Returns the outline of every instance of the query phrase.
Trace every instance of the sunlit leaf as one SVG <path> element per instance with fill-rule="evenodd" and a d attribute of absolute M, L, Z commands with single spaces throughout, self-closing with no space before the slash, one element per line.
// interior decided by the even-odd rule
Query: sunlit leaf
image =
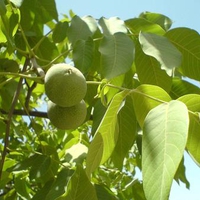
<path fill-rule="evenodd" d="M 86 160 L 86 173 L 90 175 L 98 166 L 106 161 L 111 155 L 115 147 L 117 141 L 118 135 L 118 130 L 116 130 L 117 126 L 117 114 L 125 97 L 129 94 L 129 93 L 128 89 L 127 91 L 125 90 L 115 95 L 108 108 L 97 129 L 94 137 L 92 142 L 91 142 Z"/>
<path fill-rule="evenodd" d="M 14 45 L 13 36 L 16 34 L 18 27 L 20 19 L 20 14 L 19 9 L 13 9 L 9 6 L 7 6 L 7 10 L 6 14 L 1 16 L 0 21 L 0 40 L 1 43 L 4 43 L 8 41 L 9 44 L 12 48 Z"/>
<path fill-rule="evenodd" d="M 69 40 L 73 45 L 76 41 L 81 40 L 86 40 L 93 35 L 93 34 L 88 25 L 86 22 L 76 15 L 72 18 L 71 23 L 71 24 L 68 29 L 68 36 Z"/>
<path fill-rule="evenodd" d="M 143 18 L 153 23 L 160 25 L 164 30 L 168 30 L 172 25 L 172 20 L 168 17 L 162 14 L 158 13 L 146 12 L 142 12 L 144 13 L 141 13 L 139 17 Z"/>
<path fill-rule="evenodd" d="M 177 99 L 182 102 L 187 106 L 188 110 L 195 112 L 200 112 L 200 95 L 198 94 L 186 94 L 188 95 L 184 95 Z"/>
<path fill-rule="evenodd" d="M 88 151 L 88 148 L 84 145 L 80 143 L 73 145 L 72 147 L 66 150 L 66 154 L 71 158 L 70 160 L 71 162 L 82 163 L 86 156 Z"/>
<path fill-rule="evenodd" d="M 142 32 L 139 35 L 139 40 L 142 47 L 142 49 L 144 52 L 146 54 L 153 57 L 157 60 L 158 60 L 161 65 L 161 69 L 165 70 L 167 74 L 171 76 L 172 74 L 172 70 L 180 66 L 181 62 L 181 54 L 171 42 L 165 37 L 150 33 L 146 33 Z"/>
<path fill-rule="evenodd" d="M 198 163 L 200 166 L 200 122 L 198 114 L 194 114 L 195 113 L 200 112 L 200 95 L 196 94 L 187 94 L 189 95 L 185 95 L 179 98 L 178 99 L 178 100 L 183 102 L 189 108 L 187 109 L 194 112 L 194 113 L 190 113 L 190 119 L 189 130 L 188 135 L 187 148 L 190 154 L 197 164 Z"/>
<path fill-rule="evenodd" d="M 180 68 L 180 72 L 184 75 L 188 77 L 193 79 L 200 80 L 200 67 L 199 69 L 200 61 L 200 38 L 199 33 L 194 30 L 187 28 L 176 28 L 171 30 L 166 33 L 166 37 L 177 47 L 182 54 L 183 58 L 182 57 L 182 62 Z"/>
<path fill-rule="evenodd" d="M 187 144 L 187 148 L 189 152 L 189 153 L 193 159 L 197 164 L 199 167 L 200 165 L 200 123 L 199 116 L 197 116 L 190 114 L 190 121 L 188 137 Z"/>
<path fill-rule="evenodd" d="M 99 50 L 101 54 L 101 73 L 104 78 L 109 79 L 113 78 L 117 76 L 127 72 L 131 67 L 133 62 L 134 56 L 134 44 L 133 42 L 126 34 L 122 33 L 115 33 L 114 35 L 106 36 L 104 36 L 102 40 L 100 45 Z"/>
<path fill-rule="evenodd" d="M 183 80 L 182 80 L 179 78 L 174 77 L 172 81 L 171 91 L 170 92 L 170 96 L 176 99 L 177 98 L 190 93 L 196 94 L 200 94 L 200 89 L 199 87 L 195 85 L 190 82 Z"/>
<path fill-rule="evenodd" d="M 12 2 L 16 7 L 20 7 L 22 4 L 24 0 L 10 0 L 10 2 Z"/>
<path fill-rule="evenodd" d="M 105 96 L 106 102 L 108 105 L 114 96 L 116 94 L 121 91 L 120 90 L 120 89 L 108 87 L 105 88 L 106 92 Z M 121 74 L 123 75 L 120 75 L 111 79 L 109 82 L 109 83 L 114 85 L 118 87 L 122 87 L 123 83 L 124 85 L 125 78 L 125 74 Z"/>
<path fill-rule="evenodd" d="M 137 18 L 131 18 L 133 19 L 129 19 L 125 21 L 126 26 L 131 30 L 131 32 L 137 35 L 142 31 L 143 32 L 155 33 L 156 34 L 163 35 L 165 34 L 165 30 L 159 26 L 159 25 L 146 20 L 147 19 Z"/>
<path fill-rule="evenodd" d="M 97 28 L 97 21 L 91 16 L 84 16 L 82 19 L 88 26 L 90 30 L 93 34 L 96 32 Z"/>
<path fill-rule="evenodd" d="M 136 138 L 136 134 L 137 124 L 134 110 L 131 97 L 127 96 L 129 97 L 126 97 L 125 105 L 122 107 L 118 114 L 119 134 L 117 142 L 111 158 L 117 168 L 122 169 L 123 163 L 123 161 L 129 150 L 133 144 Z"/>
<path fill-rule="evenodd" d="M 112 35 L 118 32 L 128 33 L 127 32 L 127 30 L 125 26 L 124 21 L 120 19 L 117 17 L 112 17 L 108 19 L 107 19 L 103 17 L 102 16 L 99 20 L 99 23 L 102 29 L 104 34 L 107 35 Z"/>
<path fill-rule="evenodd" d="M 173 78 L 168 75 L 167 75 L 166 71 L 160 68 L 160 64 L 159 63 L 156 59 L 150 56 L 148 56 L 142 51 L 141 47 L 137 42 L 136 48 L 136 52 L 135 61 L 138 77 L 141 83 L 144 84 L 149 84 L 156 85 L 162 88 L 166 91 L 169 92 L 171 88 L 172 79 Z"/>
<path fill-rule="evenodd" d="M 143 181 L 145 194 L 148 199 L 161 200 L 167 200 L 169 196 L 171 186 L 174 176 L 183 156 L 184 150 L 186 145 L 189 123 L 188 111 L 186 105 L 179 101 L 171 101 L 168 103 L 164 103 L 156 107 L 150 111 L 145 119 L 143 131 L 142 156 Z"/>
<path fill-rule="evenodd" d="M 163 102 L 167 102 L 171 100 L 171 99 L 167 92 L 158 86 L 144 84 L 140 86 L 136 88 L 136 89 L 132 94 L 133 103 L 137 119 L 141 127 L 143 126 L 144 120 L 148 112 L 153 108 L 157 106 Z"/>

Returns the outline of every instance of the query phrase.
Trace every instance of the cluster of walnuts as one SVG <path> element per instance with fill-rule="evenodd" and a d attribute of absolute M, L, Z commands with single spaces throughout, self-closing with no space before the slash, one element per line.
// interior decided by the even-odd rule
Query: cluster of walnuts
<path fill-rule="evenodd" d="M 84 121 L 86 117 L 87 113 L 87 108 L 84 100 L 82 99 L 85 97 L 87 90 L 87 84 L 84 75 L 76 68 L 68 64 L 60 63 L 61 64 L 56 64 L 51 67 L 47 72 L 44 79 L 45 89 L 46 94 L 49 99 L 47 109 L 47 113 L 48 117 L 54 126 L 60 129 L 66 130 L 69 129 L 74 129 L 81 125 Z"/>

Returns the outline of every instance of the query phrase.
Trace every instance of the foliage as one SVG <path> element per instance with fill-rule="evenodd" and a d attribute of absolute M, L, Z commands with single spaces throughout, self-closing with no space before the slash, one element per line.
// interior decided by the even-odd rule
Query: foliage
<path fill-rule="evenodd" d="M 167 200 L 170 194 L 170 190 L 173 179 L 179 182 L 183 182 L 189 189 L 189 183 L 185 175 L 184 152 L 189 153 L 196 163 L 200 165 L 200 122 L 199 118 L 200 108 L 200 88 L 193 83 L 192 79 L 200 81 L 200 37 L 196 31 L 188 28 L 171 28 L 172 22 L 169 18 L 161 14 L 146 12 L 135 18 L 129 19 L 124 21 L 116 17 L 95 19 L 91 16 L 80 17 L 72 12 L 59 18 L 54 0 L 0 0 L 0 140 L 1 159 L 0 164 L 0 199 L 27 199 L 77 200 L 81 199 L 94 200 L 135 200 Z M 84 124 L 74 130 L 59 130 L 52 125 L 47 117 L 46 110 L 47 99 L 44 88 L 44 77 L 47 71 L 53 64 L 63 62 L 71 63 L 83 73 L 87 81 L 88 90 L 84 99 L 87 104 L 87 116 Z M 142 170 L 142 181 L 137 178 L 136 169 Z"/>

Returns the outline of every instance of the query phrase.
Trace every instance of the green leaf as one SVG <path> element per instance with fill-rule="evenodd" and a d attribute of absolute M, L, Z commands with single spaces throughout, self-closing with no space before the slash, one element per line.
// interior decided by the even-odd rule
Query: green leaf
<path fill-rule="evenodd" d="M 91 67 L 93 59 L 93 51 L 94 46 L 92 38 L 88 38 L 87 40 L 78 40 L 75 44 L 73 50 L 73 59 L 76 67 L 83 73 L 88 73 Z"/>
<path fill-rule="evenodd" d="M 106 36 L 104 36 L 102 40 L 100 45 L 99 50 L 101 54 L 101 73 L 104 78 L 109 79 L 113 78 L 117 76 L 127 72 L 131 67 L 133 62 L 134 56 L 134 44 L 133 42 L 126 34 L 122 33 L 115 33 L 114 35 Z"/>
<path fill-rule="evenodd" d="M 42 155 L 38 155 L 34 162 L 32 168 L 31 166 L 30 174 L 30 178 L 33 179 L 41 179 L 43 175 L 44 176 L 46 174 L 49 169 L 51 161 L 50 157 L 48 156 Z"/>
<path fill-rule="evenodd" d="M 3 15 L 7 14 L 6 13 L 6 7 L 4 1 L 5 0 L 0 0 L 0 16 Z"/>
<path fill-rule="evenodd" d="M 187 28 L 176 28 L 171 30 L 166 33 L 166 37 L 177 47 L 182 54 L 183 57 L 181 66 L 180 67 L 180 72 L 185 76 L 187 76 L 193 79 L 200 80 L 200 67 L 199 69 L 200 63 L 200 38 L 199 33 L 194 30 Z"/>
<path fill-rule="evenodd" d="M 141 13 L 139 17 L 143 18 L 153 23 L 160 25 L 163 29 L 167 31 L 172 25 L 172 20 L 166 16 L 162 14 L 149 12 L 144 12 L 142 13 Z"/>
<path fill-rule="evenodd" d="M 33 197 L 32 200 L 42 200 L 40 199 L 49 200 L 54 200 L 56 199 L 65 193 L 66 189 L 66 186 L 69 180 L 74 172 L 75 171 L 70 170 L 66 168 L 64 169 L 63 169 L 58 173 L 56 178 L 55 180 L 51 180 L 46 183 Z"/>
<path fill-rule="evenodd" d="M 140 32 L 139 37 L 139 41 L 145 54 L 146 54 L 153 57 L 157 60 L 158 60 L 161 65 L 161 69 L 165 70 L 168 75 L 171 76 L 172 74 L 172 70 L 180 66 L 182 59 L 181 61 L 182 55 L 181 54 L 173 44 L 165 37 L 150 33 L 144 33 Z"/>
<path fill-rule="evenodd" d="M 162 88 L 166 91 L 169 92 L 171 88 L 172 78 L 173 77 L 168 76 L 166 72 L 160 68 L 160 65 L 158 61 L 154 58 L 150 56 L 148 56 L 142 51 L 141 46 L 137 42 L 136 49 L 135 62 L 138 76 L 140 83 L 145 84 L 149 84 L 156 85 Z"/>
<path fill-rule="evenodd" d="M 200 130 L 200 124 L 199 117 L 198 115 L 194 115 L 194 113 L 190 113 L 190 120 L 189 131 L 188 135 L 187 148 L 190 154 L 195 161 L 196 162 L 199 164 L 200 164 Z M 188 110 L 189 110 L 196 113 L 197 111 L 199 114 L 200 110 L 200 95 L 196 94 L 187 94 L 189 95 L 185 95 L 177 99 L 182 102 L 187 106 Z"/>
<path fill-rule="evenodd" d="M 167 92 L 158 86 L 150 85 L 143 84 L 135 89 L 132 94 L 133 103 L 137 119 L 140 126 L 143 127 L 144 120 L 149 111 L 153 108 L 157 106 L 163 102 L 163 101 L 166 102 L 170 101 L 171 99 Z"/>
<path fill-rule="evenodd" d="M 132 18 L 134 19 L 129 19 L 125 21 L 126 26 L 130 29 L 130 31 L 136 35 L 140 35 L 138 34 L 142 31 L 143 32 L 147 32 L 154 33 L 159 35 L 163 35 L 165 34 L 165 30 L 159 26 L 159 25 L 146 20 L 141 18 Z"/>
<path fill-rule="evenodd" d="M 190 121 L 188 137 L 187 144 L 187 149 L 190 155 L 198 166 L 200 165 L 200 123 L 199 116 L 197 116 L 190 114 Z"/>
<path fill-rule="evenodd" d="M 117 140 L 118 134 L 117 125 L 117 114 L 125 97 L 129 94 L 129 90 L 125 90 L 115 95 L 110 104 L 96 131 L 95 135 L 89 147 L 89 148 L 86 160 L 86 171 L 89 176 L 98 166 L 106 161 L 111 155 L 115 147 Z"/>
<path fill-rule="evenodd" d="M 32 166 L 37 158 L 38 158 L 38 155 L 34 155 L 30 156 L 30 157 L 25 159 L 14 166 L 14 168 L 12 168 L 12 171 L 18 171 L 25 170 Z"/>
<path fill-rule="evenodd" d="M 184 183 L 185 183 L 187 189 L 190 189 L 190 184 L 186 177 L 186 169 L 184 163 L 184 156 L 181 161 L 174 177 L 174 178 L 179 185 L 180 183 L 180 181 Z"/>
<path fill-rule="evenodd" d="M 12 103 L 12 100 L 16 90 L 17 86 L 17 82 L 13 80 L 14 81 L 9 82 L 0 89 L 1 95 L 1 99 L 0 101 L 1 105 L 1 109 L 2 107 L 5 111 L 9 110 Z"/>
<path fill-rule="evenodd" d="M 98 198 L 98 200 L 116 200 L 118 199 L 114 197 L 114 195 L 109 189 L 102 185 L 99 185 L 95 184 L 96 193 Z"/>
<path fill-rule="evenodd" d="M 29 199 L 31 199 L 30 191 L 30 187 L 27 183 L 27 179 L 28 180 L 25 174 L 25 172 L 22 172 L 22 173 L 15 175 L 15 188 L 17 193 L 22 197 L 28 200 Z"/>
<path fill-rule="evenodd" d="M 50 39 L 46 37 L 47 38 L 43 39 L 42 43 L 36 48 L 35 47 L 35 52 L 37 56 L 44 59 L 49 61 L 50 63 L 51 59 L 52 58 L 56 58 L 59 54 L 58 50 L 56 46 L 56 44 L 52 43 Z M 38 59 L 38 63 L 45 64 L 46 64 L 46 62 L 42 62 L 39 60 Z M 36 43 L 37 45 L 37 41 L 32 41 L 34 42 L 33 47 Z"/>
<path fill-rule="evenodd" d="M 68 169 L 65 169 L 61 170 L 58 174 L 56 179 L 52 185 L 45 199 L 48 200 L 54 200 L 60 196 L 65 193 L 65 189 L 67 184 L 71 177 L 73 173 L 73 171 Z"/>
<path fill-rule="evenodd" d="M 40 1 L 36 0 L 24 0 L 20 8 L 21 14 L 21 23 L 20 23 L 23 29 L 23 31 L 40 35 L 42 34 L 43 36 L 43 25 L 50 21 L 54 19 L 57 21 L 58 21 L 58 15 L 55 2 L 54 0 L 44 0 Z M 42 32 L 41 30 L 42 27 Z"/>
<path fill-rule="evenodd" d="M 11 72 L 17 73 L 19 69 L 18 63 L 16 61 L 7 59 L 8 58 L 2 58 L 4 59 L 0 59 L 0 71 Z"/>
<path fill-rule="evenodd" d="M 12 2 L 16 7 L 20 7 L 22 4 L 24 0 L 10 0 L 10 2 Z"/>
<path fill-rule="evenodd" d="M 73 44 L 75 44 L 76 41 L 81 40 L 86 40 L 93 35 L 93 34 L 88 25 L 85 21 L 76 15 L 72 18 L 71 23 L 71 24 L 68 29 L 68 35 L 69 41 Z"/>
<path fill-rule="evenodd" d="M 21 18 L 20 24 L 21 24 L 23 31 L 30 31 L 30 30 L 34 23 L 35 17 L 36 13 L 37 14 L 35 10 L 36 4 L 36 0 L 25 0 L 20 8 Z"/>
<path fill-rule="evenodd" d="M 44 199 L 45 200 L 47 195 L 50 190 L 52 185 L 52 184 L 55 182 L 51 180 L 49 181 L 44 185 L 42 189 L 37 192 L 33 197 L 32 200 L 39 200 Z"/>
<path fill-rule="evenodd" d="M 56 19 L 54 20 L 58 21 L 58 15 L 56 7 L 56 3 L 55 0 L 44 0 L 40 1 L 37 1 L 38 4 L 37 11 L 41 12 L 39 13 L 43 20 L 43 23 L 45 23 L 53 19 Z M 38 7 L 39 7 L 40 9 L 38 9 Z"/>
<path fill-rule="evenodd" d="M 136 138 L 137 124 L 136 118 L 133 106 L 131 97 L 127 95 L 126 99 L 125 104 L 121 109 L 118 114 L 119 134 L 118 138 L 117 143 L 113 152 L 112 157 L 111 157 L 115 165 L 118 169 L 122 169 L 125 156 L 127 155 L 129 150 L 133 144 Z"/>
<path fill-rule="evenodd" d="M 97 23 L 96 19 L 95 19 L 91 16 L 85 16 L 81 19 L 88 25 L 89 30 L 94 34 L 97 30 Z"/>
<path fill-rule="evenodd" d="M 188 110 L 195 112 L 200 112 L 200 95 L 196 94 L 189 94 L 182 96 L 179 98 L 177 99 L 182 102 L 187 106 Z"/>
<path fill-rule="evenodd" d="M 116 77 L 115 77 L 108 82 L 111 84 L 117 86 L 116 88 L 106 87 L 105 86 L 104 92 L 105 90 L 105 96 L 103 96 L 104 100 L 105 98 L 106 104 L 109 104 L 112 99 L 116 93 L 117 94 L 119 91 L 120 93 L 120 89 L 117 89 L 117 87 L 120 87 L 118 88 L 122 87 L 122 86 L 124 83 L 125 78 L 125 74 L 121 74 L 123 75 L 120 75 Z"/>
<path fill-rule="evenodd" d="M 98 128 L 101 121 L 106 111 L 106 107 L 104 106 L 103 105 L 100 99 L 98 100 L 97 101 L 94 106 L 93 117 L 92 133 L 93 136 L 96 132 L 97 128 Z"/>
<path fill-rule="evenodd" d="M 132 179 L 128 181 L 124 188 L 124 191 L 126 191 L 120 194 L 122 195 L 119 195 L 120 199 L 126 200 L 130 199 L 137 200 L 148 200 L 145 197 L 143 187 L 142 181 L 141 181 L 137 179 Z M 129 180 L 131 178 L 130 176 Z"/>
<path fill-rule="evenodd" d="M 31 180 L 35 179 L 38 183 L 45 183 L 51 179 L 57 174 L 58 166 L 58 161 L 55 157 L 44 155 L 37 155 L 32 164 L 30 171 L 30 178 Z"/>
<path fill-rule="evenodd" d="M 187 140 L 188 129 L 189 125 L 189 120 L 187 107 L 182 102 L 173 100 L 168 103 L 164 103 L 158 106 L 150 111 L 145 119 L 143 131 L 142 156 L 143 178 L 144 191 L 147 199 L 161 200 L 167 200 L 169 197 L 170 190 L 174 176 L 182 159 Z"/>
<path fill-rule="evenodd" d="M 112 17 L 108 19 L 107 19 L 103 17 L 102 17 L 99 19 L 99 23 L 103 31 L 104 35 L 113 35 L 118 32 L 127 33 L 127 28 L 125 26 L 124 21 L 120 19 L 117 17 Z"/>
<path fill-rule="evenodd" d="M 58 22 L 56 25 L 54 30 L 53 31 L 52 38 L 55 43 L 59 43 L 63 41 L 67 36 L 67 32 L 68 28 L 69 27 L 68 22 L 64 21 L 65 22 Z"/>
<path fill-rule="evenodd" d="M 85 172 L 80 165 L 78 165 L 76 170 L 69 182 L 67 186 L 67 192 L 61 197 L 56 200 L 97 200 L 97 198 L 94 186 L 92 184 L 89 180 Z"/>
<path fill-rule="evenodd" d="M 0 43 L 4 43 L 8 41 L 8 43 L 12 48 L 14 45 L 13 37 L 16 33 L 18 28 L 18 24 L 20 20 L 20 14 L 19 9 L 13 9 L 9 6 L 6 6 L 7 10 L 6 14 L 1 16 L 0 21 L 0 28 L 1 26 L 0 33 Z"/>
<path fill-rule="evenodd" d="M 189 82 L 176 77 L 174 77 L 172 81 L 172 85 L 170 93 L 171 94 L 169 95 L 175 99 L 180 97 L 181 96 L 192 93 L 196 94 L 200 94 L 200 88 L 193 84 Z"/>
<path fill-rule="evenodd" d="M 73 145 L 72 147 L 66 150 L 66 153 L 69 158 L 70 158 L 69 162 L 71 162 L 82 163 L 86 156 L 88 151 L 88 148 L 84 145 L 80 143 Z"/>

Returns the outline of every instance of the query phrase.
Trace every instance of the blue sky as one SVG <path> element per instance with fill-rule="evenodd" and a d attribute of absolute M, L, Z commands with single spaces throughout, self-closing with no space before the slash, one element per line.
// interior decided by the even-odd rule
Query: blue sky
<path fill-rule="evenodd" d="M 165 15 L 172 19 L 173 23 L 172 28 L 179 27 L 186 27 L 194 29 L 200 33 L 200 0 L 176 0 L 172 1 L 156 0 L 105 0 L 98 1 L 92 0 L 74 0 L 68 1 L 60 0 L 56 0 L 58 10 L 59 14 L 67 14 L 71 8 L 75 13 L 81 17 L 85 15 L 90 15 L 97 19 L 103 16 L 107 18 L 111 17 L 116 16 L 124 20 L 131 18 L 137 17 L 141 12 L 147 11 L 160 13 Z M 195 200 L 199 200 L 200 198 L 199 186 L 200 182 L 200 168 L 194 163 L 190 157 L 186 153 L 185 159 L 186 173 L 187 177 L 190 182 L 190 190 L 187 190 L 183 184 L 179 185 L 175 182 L 173 183 L 171 192 L 170 196 L 170 200 L 189 200 L 187 199 Z"/>

